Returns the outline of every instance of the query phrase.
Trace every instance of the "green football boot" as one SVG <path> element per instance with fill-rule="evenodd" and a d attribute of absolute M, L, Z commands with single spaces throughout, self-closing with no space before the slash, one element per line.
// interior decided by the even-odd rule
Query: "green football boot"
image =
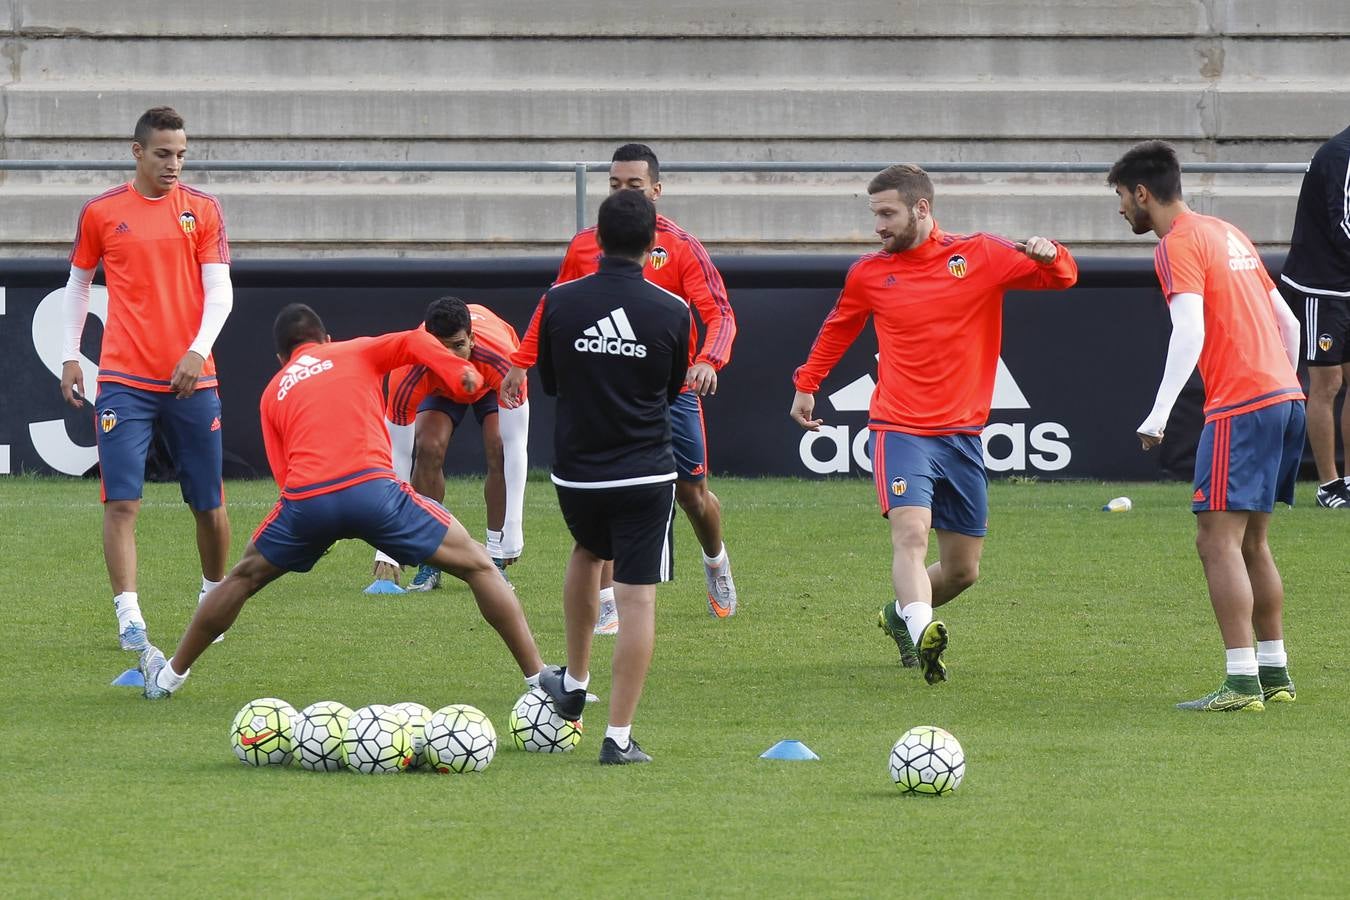
<path fill-rule="evenodd" d="M 897 613 L 893 602 L 888 602 L 878 613 L 878 625 L 887 635 L 893 639 L 899 650 L 901 665 L 906 668 L 912 668 L 918 665 L 919 659 L 916 649 L 907 627 L 901 616 Z"/>
<path fill-rule="evenodd" d="M 921 671 L 929 685 L 947 680 L 947 669 L 941 657 L 948 645 L 948 630 L 944 623 L 934 619 L 925 628 L 920 636 L 918 651 Z"/>
<path fill-rule="evenodd" d="M 1291 703 L 1296 701 L 1296 691 L 1295 686 L 1288 674 L 1287 667 L 1280 667 L 1262 666 L 1259 670 L 1259 678 L 1264 702 L 1280 702 Z"/>
<path fill-rule="evenodd" d="M 1257 676 L 1228 675 L 1218 689 L 1199 699 L 1175 704 L 1178 709 L 1192 711 L 1242 711 L 1259 712 L 1265 710 L 1261 686 Z"/>

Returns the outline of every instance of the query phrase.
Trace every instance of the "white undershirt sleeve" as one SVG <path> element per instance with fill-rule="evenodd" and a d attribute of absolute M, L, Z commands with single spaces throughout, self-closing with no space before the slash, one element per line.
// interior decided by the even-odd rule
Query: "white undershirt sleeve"
<path fill-rule="evenodd" d="M 516 409 L 499 409 L 499 431 L 503 441 L 504 457 L 504 477 L 506 488 L 506 509 L 501 540 L 502 558 L 518 558 L 523 551 L 523 505 L 528 468 L 527 451 L 529 424 L 529 406 L 527 401 Z"/>
<path fill-rule="evenodd" d="M 90 288 L 95 270 L 72 266 L 64 293 L 63 308 L 63 331 L 62 362 L 78 361 L 80 357 L 80 343 L 90 305 Z"/>
<path fill-rule="evenodd" d="M 1278 289 L 1271 289 L 1270 296 L 1273 308 L 1283 343 L 1292 366 L 1297 370 L 1301 345 L 1301 328 L 1298 320 L 1291 310 Z"/>
<path fill-rule="evenodd" d="M 1175 402 L 1198 363 L 1204 343 L 1205 333 L 1202 296 L 1194 293 L 1180 293 L 1172 295 L 1169 307 L 1173 326 L 1163 375 L 1152 411 L 1137 429 L 1140 434 L 1162 435 Z"/>
<path fill-rule="evenodd" d="M 201 267 L 204 296 L 204 306 L 200 329 L 189 350 L 198 354 L 204 359 L 208 357 L 232 309 L 233 303 L 233 292 L 228 263 L 204 263 Z"/>

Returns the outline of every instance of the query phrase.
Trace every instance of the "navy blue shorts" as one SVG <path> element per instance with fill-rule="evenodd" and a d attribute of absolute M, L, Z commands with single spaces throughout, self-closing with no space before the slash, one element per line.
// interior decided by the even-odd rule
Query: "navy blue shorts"
<path fill-rule="evenodd" d="M 670 406 L 670 415 L 672 435 L 672 447 L 675 457 L 678 480 L 696 482 L 703 480 L 707 473 L 707 449 L 706 432 L 700 398 L 694 391 L 683 391 Z"/>
<path fill-rule="evenodd" d="M 1295 400 L 1208 422 L 1203 427 L 1196 456 L 1192 511 L 1237 511 L 1272 512 L 1276 500 L 1293 505 L 1296 480 L 1305 442 L 1305 406 L 1303 401 Z"/>
<path fill-rule="evenodd" d="M 384 476 L 336 491 L 299 500 L 281 499 L 256 530 L 252 539 L 257 550 L 273 565 L 292 572 L 307 572 L 336 541 L 346 538 L 360 538 L 402 564 L 420 564 L 437 551 L 454 519 L 441 505 L 416 493 L 408 484 Z"/>
<path fill-rule="evenodd" d="M 186 399 L 180 399 L 172 392 L 150 391 L 112 382 L 100 382 L 94 406 L 96 417 L 95 425 L 103 500 L 137 500 L 142 497 L 146 459 L 155 426 L 159 426 L 178 470 L 183 500 L 195 510 L 207 512 L 224 504 L 222 476 L 221 403 L 216 388 L 199 389 Z"/>
<path fill-rule="evenodd" d="M 937 436 L 920 436 L 897 432 L 872 430 L 869 441 L 875 484 L 883 516 L 898 507 L 914 506 L 928 508 L 932 513 L 932 527 L 974 537 L 985 537 L 988 521 L 988 481 L 983 459 L 982 443 L 978 435 L 961 434 Z"/>
<path fill-rule="evenodd" d="M 417 407 L 418 413 L 430 410 L 442 412 L 451 418 L 453 427 L 458 428 L 470 404 L 461 403 L 437 394 L 428 394 Z M 477 422 L 481 425 L 488 415 L 499 413 L 498 394 L 494 391 L 489 391 L 471 405 Z"/>

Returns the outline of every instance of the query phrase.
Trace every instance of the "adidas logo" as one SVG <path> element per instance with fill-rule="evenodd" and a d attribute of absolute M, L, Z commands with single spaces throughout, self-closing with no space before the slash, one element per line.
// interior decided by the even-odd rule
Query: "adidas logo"
<path fill-rule="evenodd" d="M 639 343 L 624 310 L 619 308 L 598 320 L 595 325 L 585 329 L 582 336 L 575 339 L 574 346 L 578 352 L 595 353 L 641 358 L 645 358 L 648 350 L 644 344 Z"/>
<path fill-rule="evenodd" d="M 1227 231 L 1227 245 L 1229 256 L 1228 267 L 1233 271 L 1240 271 L 1255 270 L 1260 264 L 1259 259 L 1249 251 L 1247 247 L 1232 231 Z"/>
<path fill-rule="evenodd" d="M 115 233 L 120 234 L 130 233 L 131 229 L 125 221 L 122 221 L 116 226 L 114 230 Z"/>
<path fill-rule="evenodd" d="M 883 281 L 883 287 L 890 287 L 894 286 L 897 282 L 897 280 L 893 274 L 889 274 Z"/>
<path fill-rule="evenodd" d="M 320 360 L 304 353 L 291 365 L 287 369 L 280 382 L 277 397 L 278 401 L 283 400 L 294 386 L 304 380 L 332 369 L 334 365 L 331 360 Z"/>

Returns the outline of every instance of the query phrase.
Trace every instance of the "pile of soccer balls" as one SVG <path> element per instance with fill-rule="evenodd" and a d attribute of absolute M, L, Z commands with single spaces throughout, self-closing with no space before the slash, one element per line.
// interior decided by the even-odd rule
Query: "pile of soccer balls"
<path fill-rule="evenodd" d="M 490 764 L 498 747 L 495 725 L 482 711 L 468 704 L 448 705 L 434 712 L 419 703 L 373 704 L 354 711 L 338 701 L 318 701 L 297 712 L 288 702 L 275 698 L 260 698 L 245 705 L 235 717 L 231 729 L 231 744 L 240 761 L 250 766 L 287 765 L 294 758 L 302 768 L 314 771 L 350 770 L 367 774 L 394 773 L 421 768 L 444 774 L 482 771 Z M 520 697 L 510 712 L 511 737 L 516 748 L 532 752 L 566 752 L 581 740 L 582 723 L 561 719 L 545 692 L 533 688 Z"/>

